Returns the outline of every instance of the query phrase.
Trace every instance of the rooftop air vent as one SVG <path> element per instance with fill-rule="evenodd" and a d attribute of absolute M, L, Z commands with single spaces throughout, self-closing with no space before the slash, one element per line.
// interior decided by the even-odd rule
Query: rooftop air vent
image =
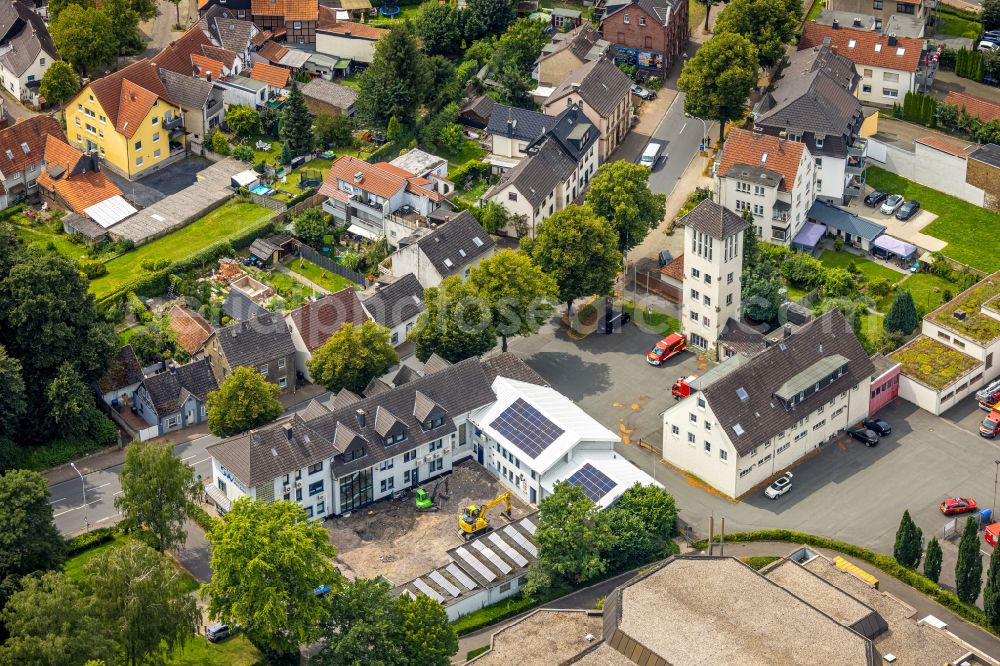
<path fill-rule="evenodd" d="M 965 320 L 967 315 L 966 314 L 963 310 L 955 310 L 953 314 L 953 315 L 956 319 L 964 321 Z"/>
<path fill-rule="evenodd" d="M 736 393 L 740 400 L 744 402 L 748 400 L 749 396 L 745 388 L 741 386 L 741 387 L 737 388 Z"/>
<path fill-rule="evenodd" d="M 362 183 L 364 179 L 364 173 L 360 171 L 354 174 L 353 179 L 355 183 Z"/>

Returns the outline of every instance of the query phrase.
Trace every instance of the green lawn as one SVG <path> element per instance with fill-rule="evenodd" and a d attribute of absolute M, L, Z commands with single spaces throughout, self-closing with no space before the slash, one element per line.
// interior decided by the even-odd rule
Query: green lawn
<path fill-rule="evenodd" d="M 477 160 L 483 158 L 487 153 L 475 140 L 469 139 L 464 139 L 459 149 L 455 151 L 447 150 L 440 148 L 433 152 L 436 154 L 448 160 L 451 164 L 459 166 L 471 160 Z"/>
<path fill-rule="evenodd" d="M 303 276 L 312 282 L 332 292 L 336 292 L 348 287 L 355 288 L 361 288 L 353 282 L 335 273 L 328 271 L 309 261 L 299 258 L 295 258 L 285 265 L 293 272 Z"/>
<path fill-rule="evenodd" d="M 990 272 L 997 270 L 997 258 L 1000 254 L 1000 234 L 990 231 L 1000 228 L 1000 215 L 992 211 L 982 208 L 900 177 L 877 167 L 868 167 L 867 172 L 867 184 L 877 189 L 901 194 L 907 199 L 917 199 L 922 207 L 938 215 L 937 219 L 921 231 L 947 242 L 942 254 L 983 271 Z"/>
<path fill-rule="evenodd" d="M 954 297 L 961 291 L 955 283 L 930 273 L 918 273 L 912 275 L 899 285 L 900 288 L 905 288 L 909 290 L 918 309 L 923 312 L 929 312 L 943 303 L 942 294 L 943 290 L 949 290 Z M 886 311 L 892 300 L 892 294 L 887 298 Z"/>
<path fill-rule="evenodd" d="M 189 639 L 183 648 L 166 660 L 167 666 L 253 666 L 264 663 L 258 650 L 241 634 L 220 643 L 210 643 L 202 635 L 196 635 Z"/>
<path fill-rule="evenodd" d="M 825 0 L 815 0 L 807 15 L 805 19 L 806 22 L 815 21 L 825 6 Z"/>
<path fill-rule="evenodd" d="M 784 284 L 787 290 L 787 298 L 792 301 L 797 301 L 806 296 L 810 292 L 805 290 L 798 288 L 792 285 L 786 281 Z"/>
<path fill-rule="evenodd" d="M 86 565 L 97 556 L 110 550 L 124 545 L 131 537 L 124 535 L 117 535 L 114 540 L 84 551 L 68 559 L 64 566 L 64 572 L 68 580 L 79 583 L 84 580 L 85 574 L 84 570 Z M 186 592 L 194 592 L 201 586 L 188 572 L 175 562 L 176 567 L 183 577 L 183 585 Z"/>
<path fill-rule="evenodd" d="M 218 242 L 227 240 L 243 233 L 246 229 L 262 222 L 274 215 L 274 211 L 252 204 L 232 200 L 200 219 L 168 235 L 141 246 L 107 263 L 108 273 L 92 281 L 89 290 L 99 298 L 112 292 L 121 285 L 145 270 L 141 266 L 144 261 L 164 259 L 173 262 L 187 258 Z"/>
<path fill-rule="evenodd" d="M 941 34 L 956 37 L 963 37 L 975 40 L 979 37 L 982 32 L 983 28 L 982 24 L 952 15 L 948 15 L 942 12 L 940 16 L 939 24 L 935 31 L 936 34 Z"/>
<path fill-rule="evenodd" d="M 845 251 L 838 252 L 826 250 L 822 253 L 819 259 L 827 268 L 840 268 L 847 269 L 850 264 L 854 263 L 858 270 L 867 277 L 869 281 L 881 279 L 887 279 L 891 283 L 895 283 L 904 278 L 904 274 L 870 260 Z"/>
<path fill-rule="evenodd" d="M 299 185 L 304 173 L 311 178 L 316 171 L 320 172 L 319 177 L 321 185 L 331 167 L 333 160 L 322 158 L 316 158 L 299 168 L 292 171 L 284 177 L 285 182 L 281 182 L 281 177 L 276 181 L 275 186 L 279 191 L 272 194 L 276 199 L 290 200 L 304 191 Z M 351 153 L 356 152 L 351 149 Z M 348 153 L 345 149 L 344 154 Z"/>
<path fill-rule="evenodd" d="M 624 309 L 632 318 L 633 323 L 639 325 L 643 330 L 647 330 L 661 336 L 665 336 L 670 333 L 680 330 L 680 322 L 667 314 L 641 307 L 637 309 L 634 303 L 630 302 L 624 302 Z"/>
<path fill-rule="evenodd" d="M 13 225 L 16 235 L 27 244 L 34 243 L 45 246 L 48 242 L 52 242 L 57 252 L 68 259 L 77 260 L 86 253 L 86 246 L 72 242 L 70 235 L 63 233 L 55 233 L 43 226 L 31 227 L 17 224 Z"/>
<path fill-rule="evenodd" d="M 870 312 L 861 316 L 861 330 L 866 335 L 869 340 L 876 340 L 881 335 L 883 328 L 883 322 L 884 316 L 880 314 Z"/>

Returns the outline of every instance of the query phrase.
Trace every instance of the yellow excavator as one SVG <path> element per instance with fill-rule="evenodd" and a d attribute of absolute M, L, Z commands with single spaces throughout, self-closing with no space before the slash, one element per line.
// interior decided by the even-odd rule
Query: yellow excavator
<path fill-rule="evenodd" d="M 459 525 L 462 534 L 465 539 L 479 535 L 491 529 L 490 523 L 486 516 L 488 511 L 502 502 L 505 504 L 505 515 L 511 519 L 511 499 L 510 490 L 482 505 L 473 504 L 465 508 L 459 518 Z"/>

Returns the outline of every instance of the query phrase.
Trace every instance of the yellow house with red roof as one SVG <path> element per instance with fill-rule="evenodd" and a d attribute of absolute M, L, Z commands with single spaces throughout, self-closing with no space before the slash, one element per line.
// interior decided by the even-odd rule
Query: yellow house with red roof
<path fill-rule="evenodd" d="M 68 142 L 85 152 L 95 152 L 106 167 L 130 179 L 136 179 L 183 157 L 185 150 L 185 130 L 181 108 L 171 101 L 154 63 L 143 59 L 117 72 L 92 82 L 65 106 Z"/>

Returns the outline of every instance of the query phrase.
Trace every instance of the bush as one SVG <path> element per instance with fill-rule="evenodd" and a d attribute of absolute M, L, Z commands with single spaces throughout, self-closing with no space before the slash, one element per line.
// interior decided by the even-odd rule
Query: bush
<path fill-rule="evenodd" d="M 8 221 L 20 214 L 24 211 L 26 204 L 21 203 L 0 212 L 0 221 Z"/>
<path fill-rule="evenodd" d="M 156 271 L 165 268 L 170 264 L 169 260 L 161 258 L 157 259 L 150 258 L 152 259 L 147 259 L 141 262 L 140 266 L 143 270 L 150 271 Z"/>
<path fill-rule="evenodd" d="M 108 273 L 107 268 L 105 264 L 98 260 L 87 258 L 80 258 L 77 262 L 78 267 L 80 270 L 87 278 L 92 280 Z"/>
<path fill-rule="evenodd" d="M 255 154 L 253 147 L 245 144 L 241 144 L 232 149 L 232 156 L 239 160 L 249 163 L 253 161 Z"/>
<path fill-rule="evenodd" d="M 116 535 L 116 529 L 112 527 L 103 527 L 94 529 L 66 540 L 66 553 L 67 557 L 72 557 L 78 554 L 114 540 Z"/>
<path fill-rule="evenodd" d="M 210 143 L 211 149 L 214 152 L 221 155 L 229 155 L 230 151 L 228 139 L 222 132 L 217 131 L 212 134 Z"/>
<path fill-rule="evenodd" d="M 489 179 L 492 167 L 488 163 L 478 160 L 470 160 L 455 170 L 451 175 L 450 180 L 456 184 L 456 187 L 464 189 L 464 186 L 467 181 L 471 183 L 483 179 Z"/>
<path fill-rule="evenodd" d="M 206 532 L 210 532 L 215 525 L 218 519 L 213 517 L 209 514 L 200 506 L 193 503 L 189 505 L 188 512 L 188 516 Z"/>
<path fill-rule="evenodd" d="M 834 241 L 834 251 L 840 252 L 843 248 L 844 244 L 844 240 L 842 236 L 837 236 Z"/>

